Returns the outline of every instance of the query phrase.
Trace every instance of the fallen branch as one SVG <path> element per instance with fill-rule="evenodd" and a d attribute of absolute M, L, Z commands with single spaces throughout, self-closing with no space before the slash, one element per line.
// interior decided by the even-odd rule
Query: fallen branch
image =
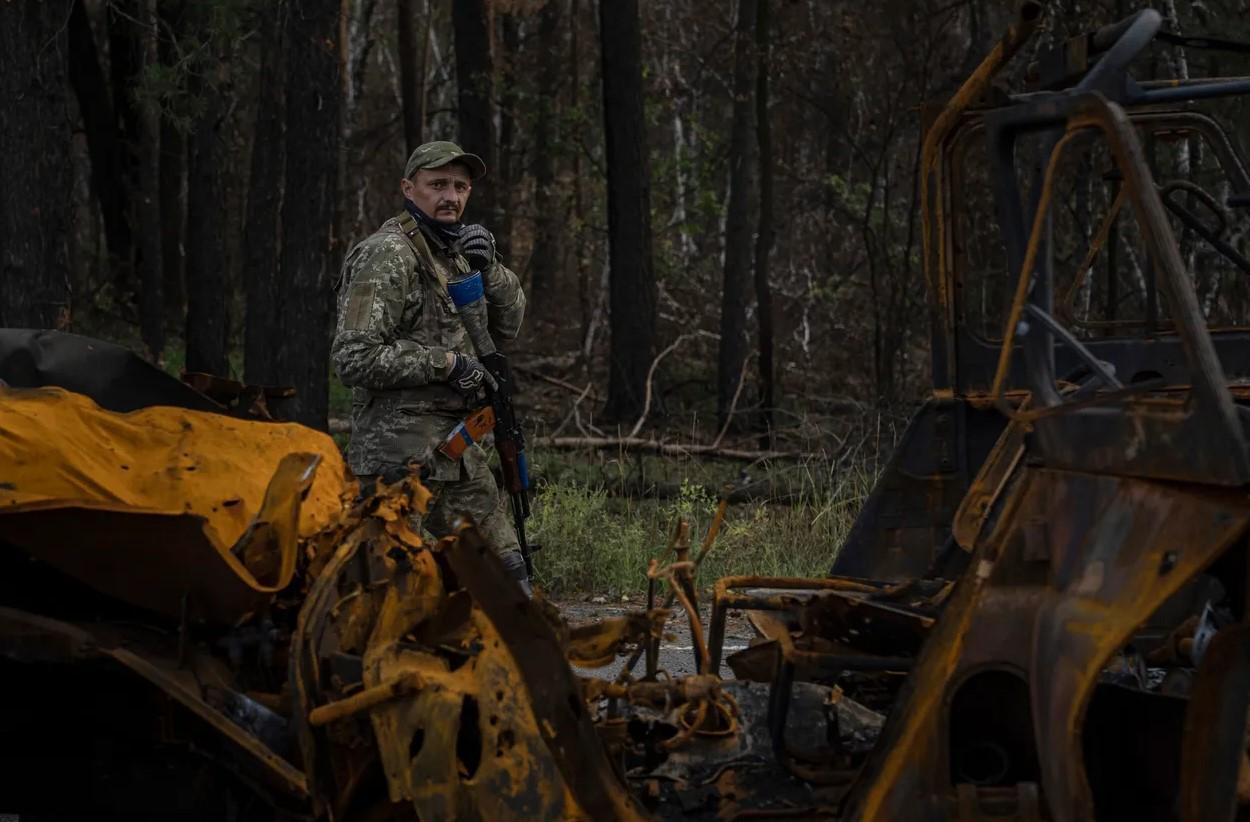
<path fill-rule="evenodd" d="M 562 379 L 545 374 L 529 367 L 514 366 L 514 370 L 525 375 L 529 378 L 533 378 L 564 389 L 573 393 L 588 396 L 592 403 L 600 403 L 600 398 L 591 385 L 587 385 L 588 393 L 585 392 L 583 388 Z"/>
<path fill-rule="evenodd" d="M 767 460 L 794 460 L 799 461 L 816 458 L 819 454 L 802 452 L 751 450 L 702 444 L 671 443 L 640 437 L 548 437 L 536 438 L 534 446 L 558 449 L 597 449 L 638 451 L 666 456 L 693 456 L 716 457 L 753 462 Z"/>
<path fill-rule="evenodd" d="M 585 388 L 574 402 L 570 410 L 552 433 L 550 436 L 555 437 L 561 433 L 570 420 L 577 417 L 579 430 L 583 430 L 581 423 L 578 409 L 580 404 L 587 395 L 592 390 L 592 383 L 588 382 Z"/>
<path fill-rule="evenodd" d="M 690 492 L 691 485 L 667 482 L 646 482 L 633 477 L 623 479 L 605 475 L 592 477 L 588 484 L 610 496 L 634 499 L 668 500 L 681 499 Z M 758 504 L 790 506 L 813 501 L 815 493 L 811 490 L 790 490 L 781 488 L 766 480 L 761 480 L 736 488 L 723 496 L 729 505 Z M 715 497 L 722 491 L 715 485 L 701 485 L 702 492 L 710 497 Z M 531 478 L 540 489 L 545 478 L 541 472 L 531 472 Z"/>
<path fill-rule="evenodd" d="M 733 420 L 744 383 L 746 374 L 748 361 L 744 360 L 734 394 L 723 425 L 712 444 L 712 448 L 719 447 L 725 436 Z"/>
<path fill-rule="evenodd" d="M 678 338 L 655 357 L 649 368 L 645 383 L 645 394 L 643 410 L 629 434 L 630 439 L 635 437 L 642 428 L 649 413 L 652 401 L 653 389 L 653 377 L 661 361 L 669 354 L 678 348 L 682 342 L 695 334 L 681 334 Z"/>

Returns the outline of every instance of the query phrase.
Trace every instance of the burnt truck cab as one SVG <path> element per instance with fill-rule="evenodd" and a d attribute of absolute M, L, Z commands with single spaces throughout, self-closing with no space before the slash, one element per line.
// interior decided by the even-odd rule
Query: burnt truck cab
<path fill-rule="evenodd" d="M 1032 26 L 1028 3 L 1020 21 L 931 123 L 923 146 L 921 179 L 933 394 L 915 414 L 836 559 L 832 574 L 893 580 L 945 574 L 944 565 L 957 550 L 953 527 L 958 511 L 977 475 L 1014 417 L 1022 421 L 1031 459 L 1074 470 L 1112 468 L 1133 476 L 1238 485 L 1250 478 L 1242 400 L 1250 397 L 1250 181 L 1237 136 L 1248 120 L 1250 77 L 1140 81 L 1133 77 L 1149 50 L 1177 46 L 1247 53 L 1247 45 L 1171 35 L 1138 16 L 1060 44 L 1027 63 L 1020 94 L 1002 90 L 1002 75 Z M 1159 414 L 1185 417 L 1180 429 L 1168 428 L 1168 448 L 1131 448 L 1150 437 Z"/>

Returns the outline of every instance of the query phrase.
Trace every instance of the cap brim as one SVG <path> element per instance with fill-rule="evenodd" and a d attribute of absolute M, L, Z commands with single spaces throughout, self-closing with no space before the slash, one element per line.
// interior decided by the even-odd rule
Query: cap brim
<path fill-rule="evenodd" d="M 446 162 L 431 168 L 440 168 L 458 162 L 464 164 L 469 170 L 471 180 L 476 180 L 485 176 L 487 172 L 486 166 L 484 162 L 479 156 L 469 153 L 462 153 L 447 160 Z"/>

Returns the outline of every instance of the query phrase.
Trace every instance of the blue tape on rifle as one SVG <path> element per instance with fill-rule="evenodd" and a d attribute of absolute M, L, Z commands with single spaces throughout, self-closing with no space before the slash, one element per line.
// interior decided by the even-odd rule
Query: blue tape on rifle
<path fill-rule="evenodd" d="M 518 456 L 517 461 L 521 484 L 523 489 L 529 490 L 529 481 L 527 459 L 526 454 L 522 451 Z"/>
<path fill-rule="evenodd" d="M 448 292 L 457 308 L 475 303 L 484 296 L 484 289 L 482 277 L 480 272 L 474 272 L 468 278 L 448 283 Z"/>

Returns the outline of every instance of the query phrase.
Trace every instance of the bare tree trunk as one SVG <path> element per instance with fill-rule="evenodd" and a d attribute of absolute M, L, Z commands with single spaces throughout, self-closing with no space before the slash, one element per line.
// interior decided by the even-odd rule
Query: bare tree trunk
<path fill-rule="evenodd" d="M 340 22 L 340 75 L 342 83 L 342 101 L 340 145 L 337 190 L 344 191 L 354 188 L 358 191 L 358 203 L 368 195 L 368 176 L 356 173 L 363 158 L 363 139 L 360 108 L 363 101 L 368 62 L 375 40 L 372 30 L 372 23 L 378 0 L 342 0 Z M 347 215 L 349 203 L 348 198 L 337 198 L 336 204 L 334 236 L 359 236 L 365 229 L 360 213 L 363 209 L 358 205 L 350 223 Z"/>
<path fill-rule="evenodd" d="M 16 0 L 0 4 L 0 96 L 8 109 L 0 119 L 0 231 L 0 327 L 66 328 L 69 324 L 70 286 L 66 237 L 70 234 L 71 200 L 66 194 L 71 190 L 70 132 L 66 98 L 69 43 L 66 26 L 72 0 Z"/>
<path fill-rule="evenodd" d="M 575 230 L 572 252 L 574 273 L 577 278 L 578 301 L 580 321 L 580 336 L 583 341 L 589 342 L 592 320 L 597 296 L 590 295 L 590 268 L 587 252 L 586 231 Z M 582 0 L 569 0 L 569 13 L 570 29 L 567 59 L 570 79 L 568 106 L 574 110 L 580 105 L 581 79 L 580 62 L 579 11 Z M 585 213 L 584 207 L 581 152 L 572 152 L 572 180 L 571 219 L 579 219 Z M 588 356 L 583 358 L 583 367 L 589 374 L 590 360 Z"/>
<path fill-rule="evenodd" d="M 229 327 L 226 272 L 224 195 L 222 179 L 223 148 L 220 131 L 224 114 L 224 102 L 211 77 L 209 81 L 193 84 L 193 92 L 201 98 L 203 109 L 192 130 L 188 143 L 186 254 L 187 311 L 185 330 L 186 370 L 226 376 L 229 372 L 227 351 Z"/>
<path fill-rule="evenodd" d="M 338 56 L 339 10 L 338 0 L 302 0 L 287 9 L 284 41 L 286 90 L 285 187 L 282 214 L 283 237 L 280 264 L 284 308 L 274 314 L 275 335 L 282 341 L 274 353 L 281 382 L 294 386 L 298 395 L 285 410 L 290 418 L 325 431 L 327 425 L 329 349 L 332 321 L 331 271 L 335 249 L 334 232 L 341 86 Z"/>
<path fill-rule="evenodd" d="M 610 376 L 605 416 L 617 420 L 637 418 L 643 409 L 647 374 L 654 348 L 656 293 L 652 256 L 650 216 L 650 180 L 643 101 L 640 26 L 637 0 L 604 0 L 600 4 L 600 32 L 607 173 L 610 264 Z"/>
<path fill-rule="evenodd" d="M 146 0 L 112 0 L 106 7 L 109 56 L 109 81 L 113 111 L 118 132 L 120 173 L 126 190 L 138 198 L 143 196 L 141 180 L 143 160 L 140 156 L 144 137 L 140 111 L 134 93 L 144 57 L 142 21 L 145 15 Z M 133 245 L 125 256 L 113 256 L 113 280 L 119 304 L 127 307 L 133 317 L 137 306 L 142 330 L 142 297 L 138 293 L 144 264 L 140 256 L 143 252 L 144 240 L 143 236 L 133 236 Z M 142 205 L 127 197 L 130 210 L 123 215 L 134 235 L 142 230 Z"/>
<path fill-rule="evenodd" d="M 547 0 L 540 13 L 538 28 L 538 46 L 542 55 L 537 88 L 537 111 L 534 129 L 534 203 L 536 215 L 534 242 L 529 265 L 531 277 L 530 298 L 538 313 L 548 317 L 556 295 L 556 279 L 560 261 L 559 200 L 555 183 L 554 142 L 558 137 L 554 127 L 559 105 L 558 92 L 561 57 L 558 45 L 562 0 Z"/>
<path fill-rule="evenodd" d="M 429 28 L 432 15 L 428 0 L 419 3 L 415 0 L 398 0 L 397 6 L 398 24 L 398 47 L 401 81 L 401 89 L 406 153 L 410 153 L 423 142 L 425 119 L 425 95 L 427 60 L 429 49 Z M 417 5 L 422 7 L 421 11 L 422 25 L 417 24 Z"/>
<path fill-rule="evenodd" d="M 282 76 L 284 66 L 282 33 L 287 6 L 286 2 L 271 2 L 262 7 L 259 33 L 261 58 L 257 83 L 257 108 L 250 170 L 243 251 L 245 308 L 244 349 L 245 380 L 250 383 L 272 385 L 282 382 L 274 353 L 284 344 L 275 332 L 274 318 L 279 313 L 282 302 L 279 262 L 281 231 L 279 219 L 282 204 L 283 166 L 283 125 L 285 109 L 284 85 L 275 79 Z"/>
<path fill-rule="evenodd" d="M 133 254 L 133 236 L 129 219 L 129 193 L 131 189 L 125 170 L 125 150 L 119 133 L 109 85 L 103 73 L 96 44 L 83 2 L 73 2 L 68 25 L 69 60 L 68 64 L 69 78 L 77 98 L 85 132 L 91 168 L 91 186 L 99 204 L 110 261 L 110 269 L 114 283 L 124 283 L 127 277 L 121 273 L 121 267 L 129 267 Z"/>
<path fill-rule="evenodd" d="M 163 362 L 164 345 L 164 318 L 160 180 L 161 172 L 161 115 L 158 100 L 148 98 L 141 101 L 139 113 L 140 150 L 136 159 L 139 185 L 139 196 L 136 207 L 139 236 L 140 291 L 139 300 L 141 334 L 149 359 L 154 362 Z M 157 0 L 144 0 L 142 7 L 142 58 L 144 66 L 153 67 L 159 64 Z"/>
<path fill-rule="evenodd" d="M 516 166 L 514 154 L 518 78 L 516 64 L 519 58 L 521 37 L 519 15 L 514 12 L 503 15 L 500 24 L 502 49 L 495 62 L 502 65 L 499 113 L 499 127 L 497 157 L 498 168 L 495 179 L 491 187 L 499 216 L 498 226 L 495 230 L 497 247 L 503 259 L 509 259 L 513 226 L 512 196 L 516 177 Z"/>
<path fill-rule="evenodd" d="M 163 277 L 162 290 L 166 328 L 182 329 L 185 306 L 185 257 L 184 240 L 186 205 L 184 190 L 187 153 L 186 138 L 168 117 L 162 119 L 159 191 L 160 207 Z"/>
<path fill-rule="evenodd" d="M 756 145 L 754 96 L 756 92 L 756 62 L 754 36 L 758 6 L 757 0 L 739 0 L 736 28 L 733 115 L 729 150 L 730 182 L 725 232 L 725 252 L 717 380 L 717 410 L 720 423 L 724 424 L 741 380 L 748 349 L 746 321 L 748 303 L 753 239 L 753 204 L 756 184 L 755 161 Z"/>
<path fill-rule="evenodd" d="M 773 413 L 775 406 L 774 357 L 774 339 L 769 259 L 775 239 L 773 220 L 773 158 L 769 108 L 769 76 L 770 56 L 769 29 L 770 17 L 769 0 L 757 0 L 756 42 L 757 72 L 756 105 L 757 137 L 759 156 L 759 219 L 755 250 L 755 290 L 759 327 L 758 367 L 764 432 L 760 440 L 761 448 L 770 448 L 772 443 Z"/>
<path fill-rule="evenodd" d="M 184 193 L 187 151 L 185 135 L 168 115 L 162 118 L 160 142 L 161 146 L 159 192 L 160 203 L 164 314 L 166 327 L 181 333 L 184 321 L 185 301 L 184 265 L 185 261 L 184 237 L 186 209 L 186 198 Z M 158 48 L 161 61 L 166 66 L 172 65 L 178 58 L 172 41 L 180 35 L 182 5 L 166 1 L 158 4 L 162 29 L 173 34 L 159 38 Z"/>
<path fill-rule="evenodd" d="M 497 172 L 493 110 L 493 68 L 491 48 L 491 13 L 487 0 L 457 0 L 452 7 L 458 94 L 459 139 L 462 149 L 480 155 L 491 172 Z M 466 222 L 483 222 L 496 231 L 501 224 L 494 184 L 476 188 L 464 217 Z"/>

